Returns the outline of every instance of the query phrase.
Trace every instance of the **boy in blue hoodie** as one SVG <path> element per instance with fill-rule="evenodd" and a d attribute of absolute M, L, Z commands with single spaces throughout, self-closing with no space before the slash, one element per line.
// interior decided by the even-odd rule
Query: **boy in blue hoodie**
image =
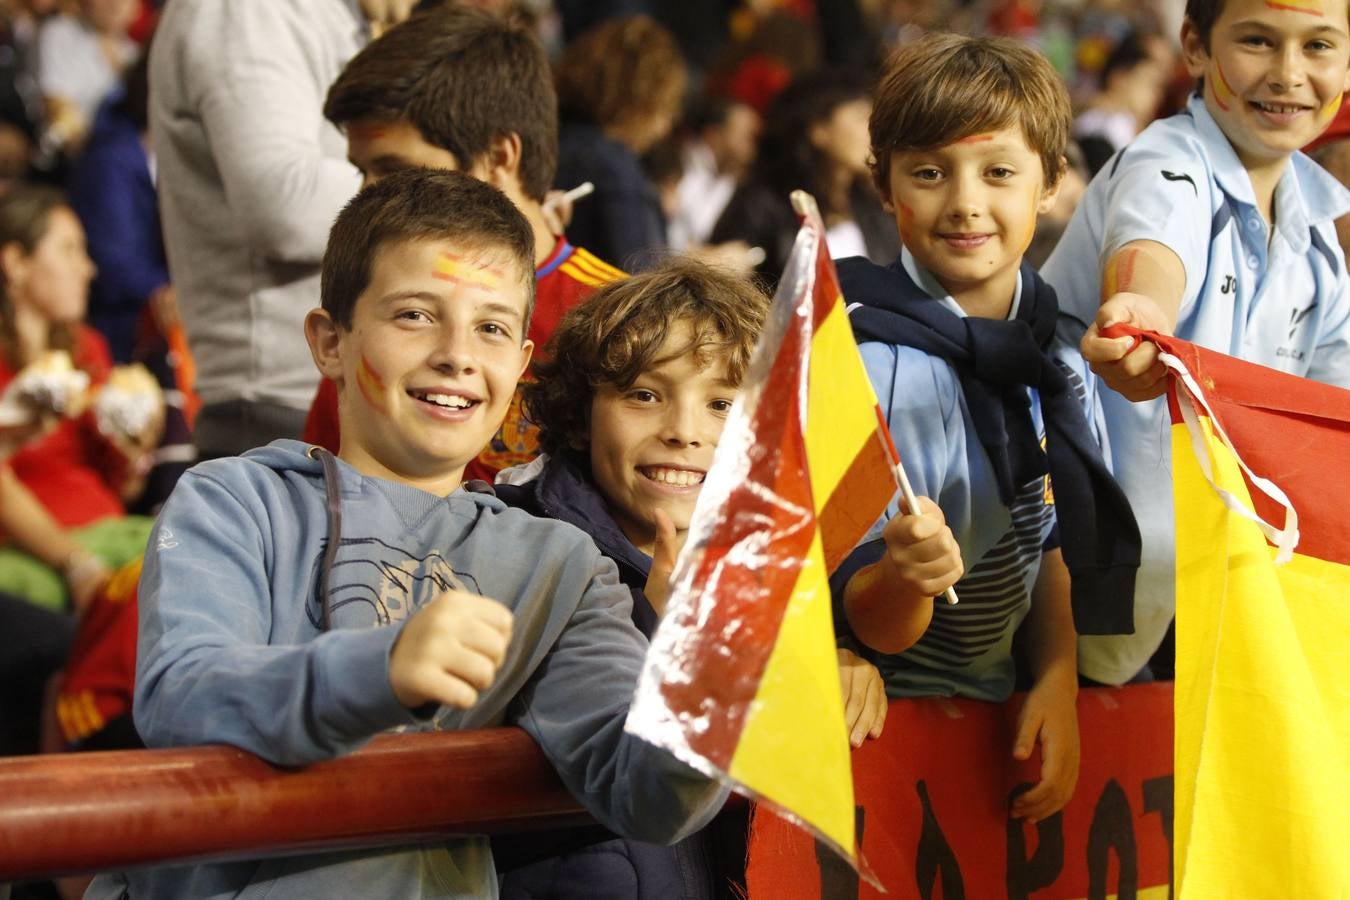
<path fill-rule="evenodd" d="M 1055 359 L 1056 297 L 1022 258 L 1034 234 L 1037 215 L 1051 206 L 1063 168 L 1071 108 L 1061 81 L 1045 58 L 1010 41 L 935 34 L 895 54 L 880 84 L 870 124 L 875 180 L 894 212 L 904 246 L 900 258 L 888 268 L 855 258 L 839 264 L 841 284 L 864 363 L 919 501 L 915 510 L 897 501 L 835 575 L 840 625 L 872 649 L 891 696 L 954 695 L 1001 702 L 1014 690 L 1013 636 L 1020 629 L 1033 682 L 1018 716 L 1011 755 L 1025 760 L 1039 743 L 1042 780 L 1013 801 L 1012 814 L 1035 821 L 1051 815 L 1070 799 L 1077 775 L 1075 631 L 1129 630 L 1129 604 L 1139 544 L 1127 503 L 1107 472 L 1089 431 L 1077 389 Z M 961 603 L 949 606 L 939 595 L 954 585 Z"/>
<path fill-rule="evenodd" d="M 533 349 L 526 335 L 533 297 L 533 239 L 527 221 L 502 193 L 468 175 L 419 169 L 392 176 L 358 194 L 334 224 L 323 265 L 322 308 L 309 313 L 305 330 L 317 366 L 338 385 L 343 442 L 339 458 L 292 440 L 198 466 L 185 476 L 158 521 L 143 573 L 135 710 L 137 728 L 149 746 L 229 743 L 281 765 L 303 765 L 350 751 L 388 728 L 459 729 L 517 723 L 534 737 L 573 793 L 601 822 L 621 833 L 660 843 L 676 840 L 707 822 L 725 794 L 665 753 L 622 732 L 646 643 L 630 621 L 630 595 L 585 533 L 508 508 L 492 495 L 461 491 L 462 472 L 499 425 Z M 497 892 L 486 838 L 468 837 L 443 844 L 131 872 L 97 881 L 92 896 L 233 897 L 248 887 L 282 897 L 486 897 Z"/>

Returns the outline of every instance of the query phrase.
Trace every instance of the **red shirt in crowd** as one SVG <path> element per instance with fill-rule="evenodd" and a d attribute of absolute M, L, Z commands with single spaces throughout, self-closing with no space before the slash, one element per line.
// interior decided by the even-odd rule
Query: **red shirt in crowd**
<path fill-rule="evenodd" d="M 114 467 L 120 464 L 120 457 L 98 432 L 91 412 L 86 411 L 83 415 L 61 421 L 48 435 L 16 452 L 7 462 L 16 476 L 64 528 L 79 527 L 104 518 L 124 515 L 124 507 L 116 490 L 110 486 Z M 74 365 L 88 374 L 93 385 L 105 383 L 112 368 L 111 354 L 104 338 L 90 327 L 79 325 L 76 332 L 72 358 Z M 0 393 L 16 378 L 17 372 L 0 358 Z"/>

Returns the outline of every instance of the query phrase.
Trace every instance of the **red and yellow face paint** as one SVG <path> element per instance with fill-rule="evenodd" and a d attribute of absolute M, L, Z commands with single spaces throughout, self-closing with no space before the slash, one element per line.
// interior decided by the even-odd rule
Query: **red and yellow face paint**
<path fill-rule="evenodd" d="M 387 412 L 384 396 L 386 386 L 384 380 L 367 359 L 362 355 L 356 373 L 357 386 L 367 403 L 378 412 L 383 413 Z"/>
<path fill-rule="evenodd" d="M 449 253 L 439 253 L 432 275 L 438 279 L 466 286 L 494 292 L 501 288 L 505 280 L 505 275 L 501 270 L 463 256 Z"/>
<path fill-rule="evenodd" d="M 960 139 L 955 142 L 957 144 L 971 144 L 987 142 L 993 140 L 995 135 L 991 133 L 983 133 L 968 136 Z"/>
<path fill-rule="evenodd" d="M 1321 7 L 1320 0 L 1264 0 L 1266 8 L 1279 11 L 1292 11 L 1323 18 L 1325 14 Z"/>
<path fill-rule="evenodd" d="M 1213 68 L 1213 77 L 1208 79 L 1215 100 L 1221 110 L 1228 111 L 1237 100 L 1237 96 L 1224 74 L 1219 63 L 1216 58 Z"/>

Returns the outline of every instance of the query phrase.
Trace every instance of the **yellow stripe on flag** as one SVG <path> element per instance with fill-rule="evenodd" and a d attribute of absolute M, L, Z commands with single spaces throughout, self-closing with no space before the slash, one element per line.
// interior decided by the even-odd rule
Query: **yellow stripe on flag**
<path fill-rule="evenodd" d="M 876 408 L 877 400 L 862 363 L 843 303 L 837 300 L 813 335 L 810 358 L 807 420 L 805 437 L 815 508 L 818 514 L 824 509 L 831 495 L 867 441 L 877 435 Z"/>
<path fill-rule="evenodd" d="M 1173 426 L 1173 470 L 1176 517 L 1177 651 L 1175 779 L 1176 895 L 1183 900 L 1219 897 L 1345 897 L 1350 889 L 1350 855 L 1344 847 L 1350 831 L 1350 678 L 1346 678 L 1347 637 L 1350 633 L 1350 566 L 1296 554 L 1290 564 L 1274 566 L 1274 552 L 1255 525 L 1226 509 L 1197 463 L 1184 423 Z M 1201 417 L 1216 484 L 1250 505 L 1250 495 L 1231 451 L 1214 437 L 1209 418 Z"/>
<path fill-rule="evenodd" d="M 855 824 L 850 755 L 834 643 L 820 639 L 832 631 L 830 596 L 820 536 L 817 531 L 782 620 L 778 635 L 727 774 L 762 796 L 810 822 L 849 856 L 855 845 Z"/>

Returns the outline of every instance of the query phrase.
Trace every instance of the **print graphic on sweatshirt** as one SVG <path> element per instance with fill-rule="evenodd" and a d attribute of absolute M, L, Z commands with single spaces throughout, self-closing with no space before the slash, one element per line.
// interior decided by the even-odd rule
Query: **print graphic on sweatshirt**
<path fill-rule="evenodd" d="M 452 589 L 481 594 L 478 583 L 471 574 L 455 571 L 436 550 L 423 557 L 374 537 L 343 537 L 330 577 L 330 613 L 334 627 L 370 627 L 391 625 L 407 619 L 411 613 L 441 593 Z M 321 570 L 325 548 L 321 546 L 313 567 L 313 590 L 306 606 L 307 617 L 316 628 L 322 628 Z"/>

